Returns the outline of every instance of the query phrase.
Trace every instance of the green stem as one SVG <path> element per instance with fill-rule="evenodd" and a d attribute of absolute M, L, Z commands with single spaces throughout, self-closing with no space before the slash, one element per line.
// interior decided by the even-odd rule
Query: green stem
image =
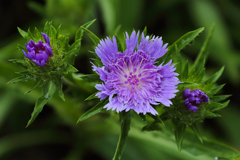
<path fill-rule="evenodd" d="M 132 117 L 130 111 L 128 112 L 123 112 L 119 114 L 121 123 L 121 131 L 118 142 L 116 150 L 114 155 L 113 160 L 121 160 L 121 157 L 125 147 L 128 134 L 128 133 L 130 129 L 131 117 Z"/>

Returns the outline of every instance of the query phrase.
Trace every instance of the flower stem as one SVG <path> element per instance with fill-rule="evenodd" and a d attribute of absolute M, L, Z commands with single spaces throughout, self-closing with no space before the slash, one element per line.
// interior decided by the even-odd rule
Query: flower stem
<path fill-rule="evenodd" d="M 116 150 L 114 155 L 113 160 L 121 160 L 121 157 L 126 144 L 126 142 L 129 130 L 130 130 L 130 125 L 132 116 L 131 115 L 131 111 L 127 112 L 123 112 L 119 114 L 121 123 L 121 131 L 118 142 Z"/>

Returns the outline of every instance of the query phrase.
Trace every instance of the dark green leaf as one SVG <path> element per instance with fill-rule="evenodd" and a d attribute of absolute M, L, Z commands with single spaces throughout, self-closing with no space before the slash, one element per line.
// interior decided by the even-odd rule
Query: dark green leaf
<path fill-rule="evenodd" d="M 162 123 L 164 126 L 164 123 L 161 118 L 157 115 L 153 115 L 149 113 L 146 113 L 156 121 L 159 123 Z"/>
<path fill-rule="evenodd" d="M 147 28 L 146 25 L 143 31 L 144 36 L 146 37 L 147 35 Z"/>
<path fill-rule="evenodd" d="M 25 94 L 29 93 L 36 88 L 42 85 L 43 81 L 40 79 L 38 80 L 36 80 L 32 88 L 28 91 L 23 94 Z"/>
<path fill-rule="evenodd" d="M 214 95 L 215 94 L 225 86 L 225 84 L 223 84 L 219 86 L 213 86 L 209 91 L 208 90 L 209 94 L 210 97 Z"/>
<path fill-rule="evenodd" d="M 147 125 L 142 128 L 142 131 L 149 131 L 162 130 L 162 129 L 158 122 L 157 121 L 153 121 L 153 122 Z"/>
<path fill-rule="evenodd" d="M 200 85 L 197 83 L 185 82 L 183 83 L 178 84 L 178 86 L 183 87 L 188 87 Z"/>
<path fill-rule="evenodd" d="M 229 101 L 222 103 L 212 102 L 206 107 L 212 112 L 214 112 L 218 110 L 222 109 L 226 107 L 230 101 Z"/>
<path fill-rule="evenodd" d="M 85 27 L 81 26 L 82 29 L 85 30 L 90 39 L 92 40 L 95 45 L 99 45 L 97 44 L 101 41 L 100 40 L 97 36 L 87 29 Z"/>
<path fill-rule="evenodd" d="M 109 101 L 105 99 L 101 101 L 96 105 L 92 108 L 86 112 L 78 119 L 77 123 L 78 123 L 95 115 L 99 113 L 103 110 L 103 108 L 108 102 Z"/>
<path fill-rule="evenodd" d="M 189 69 L 188 64 L 188 60 L 185 65 L 184 70 L 182 74 L 182 76 L 183 80 L 189 79 L 188 78 L 188 74 L 189 70 L 188 67 Z"/>
<path fill-rule="evenodd" d="M 66 69 L 68 73 L 74 73 L 79 71 L 74 67 L 72 65 L 68 65 L 67 69 Z"/>
<path fill-rule="evenodd" d="M 177 145 L 179 151 L 181 151 L 182 145 L 183 140 L 186 127 L 186 125 L 184 124 L 178 124 L 174 127 L 176 127 L 174 132 L 175 134 L 175 138 Z"/>
<path fill-rule="evenodd" d="M 75 56 L 77 53 L 78 49 L 76 48 L 73 49 L 67 52 L 64 56 L 64 60 L 65 62 L 69 62 L 71 59 L 71 57 Z"/>
<path fill-rule="evenodd" d="M 204 60 L 206 59 L 208 55 L 210 42 L 214 31 L 215 26 L 215 22 L 214 25 L 213 23 L 208 33 L 207 38 L 206 38 L 202 47 L 192 67 L 193 69 L 194 67 L 196 71 L 196 68 L 198 68 L 202 65 L 203 61 Z"/>
<path fill-rule="evenodd" d="M 221 115 L 214 113 L 213 113 L 209 111 L 207 112 L 205 112 L 204 117 L 207 118 L 212 118 L 221 117 Z"/>
<path fill-rule="evenodd" d="M 9 84 L 14 83 L 12 84 L 23 81 L 28 81 L 33 79 L 33 77 L 27 75 L 21 76 L 13 79 L 6 84 Z"/>
<path fill-rule="evenodd" d="M 51 81 L 50 81 L 45 84 L 44 83 L 43 90 L 43 96 L 42 96 L 37 100 L 33 111 L 31 115 L 31 119 L 28 122 L 27 126 L 25 127 L 27 127 L 35 120 L 38 115 L 42 110 L 45 104 L 51 99 L 54 94 L 56 90 L 56 85 Z"/>
<path fill-rule="evenodd" d="M 64 94 L 62 90 L 63 84 L 63 83 L 61 78 L 59 78 L 58 80 L 57 78 L 56 84 L 56 88 L 58 92 L 60 98 L 64 101 L 65 101 Z"/>
<path fill-rule="evenodd" d="M 190 126 L 193 131 L 196 135 L 202 144 L 203 142 L 203 140 L 201 135 L 196 124 L 193 124 Z"/>
<path fill-rule="evenodd" d="M 224 71 L 224 67 L 221 68 L 221 69 L 212 76 L 207 80 L 206 79 L 205 84 L 214 83 L 216 82 L 223 72 Z"/>

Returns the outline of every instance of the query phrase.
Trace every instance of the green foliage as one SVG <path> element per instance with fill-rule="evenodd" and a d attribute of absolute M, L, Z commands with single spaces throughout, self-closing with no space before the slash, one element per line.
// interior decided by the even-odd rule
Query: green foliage
<path fill-rule="evenodd" d="M 19 72 L 15 72 L 21 76 L 13 79 L 8 83 L 13 83 L 32 80 L 35 82 L 31 90 L 25 92 L 28 93 L 39 86 L 43 86 L 43 95 L 36 102 L 34 110 L 30 119 L 27 126 L 28 126 L 34 121 L 37 116 L 42 110 L 44 106 L 52 97 L 57 89 L 60 99 L 65 100 L 64 95 L 62 89 L 62 76 L 79 71 L 73 66 L 75 58 L 79 52 L 81 45 L 81 40 L 83 35 L 84 29 L 88 28 L 96 20 L 94 20 L 82 25 L 87 28 L 80 27 L 77 32 L 75 38 L 75 42 L 69 47 L 69 39 L 68 35 L 66 36 L 60 34 L 60 25 L 56 30 L 54 26 L 53 28 L 52 22 L 46 22 L 44 28 L 44 33 L 50 37 L 50 44 L 52 48 L 53 52 L 53 57 L 50 58 L 49 62 L 43 67 L 39 66 L 31 60 L 25 57 L 24 59 L 15 59 L 10 61 L 21 64 L 26 70 Z M 29 28 L 27 33 L 19 28 L 18 29 L 19 32 L 28 43 L 31 39 L 32 41 L 37 42 L 40 40 L 45 41 L 42 35 L 36 27 L 33 34 Z M 25 48 L 19 45 L 20 49 L 26 50 Z"/>

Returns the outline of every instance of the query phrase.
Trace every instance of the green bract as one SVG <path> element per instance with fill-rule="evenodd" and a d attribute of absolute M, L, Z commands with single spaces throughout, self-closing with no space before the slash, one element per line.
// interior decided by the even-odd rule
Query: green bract
<path fill-rule="evenodd" d="M 78 54 L 81 46 L 81 39 L 83 35 L 84 30 L 80 27 L 75 36 L 75 42 L 71 45 L 69 45 L 69 35 L 60 35 L 60 30 L 61 24 L 57 29 L 53 27 L 52 22 L 46 22 L 44 28 L 43 33 L 47 34 L 50 39 L 50 45 L 52 49 L 53 53 L 53 57 L 50 58 L 48 63 L 44 67 L 39 66 L 31 60 L 25 57 L 24 59 L 17 59 L 9 60 L 15 63 L 19 63 L 26 69 L 20 72 L 16 73 L 22 75 L 11 80 L 9 83 L 14 83 L 22 81 L 27 81 L 31 80 L 35 82 L 31 90 L 26 92 L 27 93 L 36 88 L 41 86 L 43 90 L 43 95 L 37 100 L 32 116 L 27 125 L 28 126 L 34 121 L 38 114 L 42 111 L 43 107 L 52 97 L 57 90 L 59 95 L 64 101 L 64 95 L 62 89 L 63 82 L 62 77 L 67 74 L 79 71 L 73 66 L 75 58 Z M 40 40 L 45 41 L 42 35 L 36 27 L 33 33 L 29 29 L 27 33 L 19 28 L 18 29 L 19 32 L 26 41 L 27 44 L 31 40 L 37 42 Z M 96 20 L 93 20 L 83 25 L 83 27 L 87 28 Z M 26 48 L 21 45 L 17 45 L 21 52 L 24 57 L 22 50 L 24 50 L 27 52 Z"/>

